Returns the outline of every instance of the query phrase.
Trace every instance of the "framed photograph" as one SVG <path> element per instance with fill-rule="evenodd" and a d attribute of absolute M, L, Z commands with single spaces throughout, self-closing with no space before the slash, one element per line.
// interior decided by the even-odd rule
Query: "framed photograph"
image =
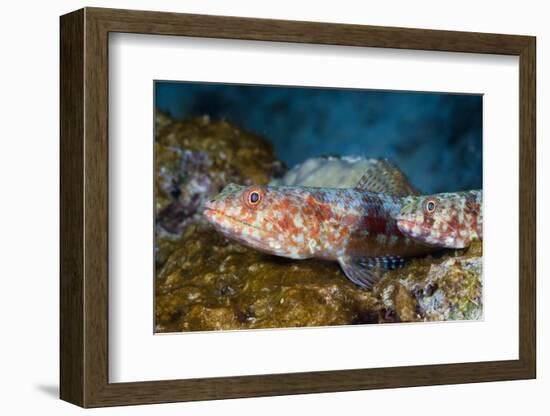
<path fill-rule="evenodd" d="M 83 407 L 92 407 L 526 379 L 536 377 L 535 277 L 535 37 L 91 8 L 61 16 L 61 331 L 60 398 Z"/>

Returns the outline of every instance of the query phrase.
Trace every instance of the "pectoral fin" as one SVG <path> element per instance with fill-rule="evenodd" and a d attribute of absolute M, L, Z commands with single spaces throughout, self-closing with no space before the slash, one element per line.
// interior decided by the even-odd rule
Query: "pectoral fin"
<path fill-rule="evenodd" d="M 374 285 L 378 283 L 385 271 L 392 270 L 403 267 L 404 263 L 404 258 L 397 256 L 358 257 L 347 256 L 349 257 L 340 257 L 338 260 L 340 265 L 346 276 L 350 280 L 358 286 L 370 290 Z"/>

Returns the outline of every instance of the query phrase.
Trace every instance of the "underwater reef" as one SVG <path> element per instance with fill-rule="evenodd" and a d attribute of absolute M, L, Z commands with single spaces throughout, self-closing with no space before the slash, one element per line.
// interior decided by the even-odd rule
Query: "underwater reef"
<path fill-rule="evenodd" d="M 320 186 L 331 186 L 331 180 L 341 187 L 353 186 L 364 170 L 364 159 L 331 157 L 310 159 L 288 171 L 276 157 L 269 141 L 257 135 L 249 133 L 226 121 L 214 121 L 207 117 L 174 120 L 161 113 L 157 113 L 156 128 L 156 264 L 155 297 L 156 332 L 168 332 L 361 324 L 481 319 L 482 313 L 482 243 L 474 242 L 468 249 L 442 251 L 432 255 L 408 260 L 404 268 L 387 272 L 371 292 L 360 288 L 347 279 L 337 263 L 318 260 L 294 260 L 268 255 L 226 239 L 203 220 L 201 213 L 203 203 L 231 182 L 242 184 L 278 184 Z"/>

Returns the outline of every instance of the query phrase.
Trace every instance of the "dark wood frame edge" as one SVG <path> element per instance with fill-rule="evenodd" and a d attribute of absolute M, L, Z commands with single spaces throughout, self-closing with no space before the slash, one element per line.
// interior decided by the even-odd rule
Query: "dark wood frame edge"
<path fill-rule="evenodd" d="M 536 378 L 536 278 L 535 274 L 536 222 L 535 160 L 536 96 L 536 42 L 534 37 L 524 36 L 288 21 L 94 8 L 85 8 L 60 17 L 60 133 L 60 189 L 60 398 L 83 407 L 91 407 L 295 394 L 525 379 Z M 343 45 L 479 53 L 517 55 L 520 61 L 520 272 L 519 360 L 282 374 L 126 383 L 108 383 L 108 89 L 108 32 L 118 32 Z"/>

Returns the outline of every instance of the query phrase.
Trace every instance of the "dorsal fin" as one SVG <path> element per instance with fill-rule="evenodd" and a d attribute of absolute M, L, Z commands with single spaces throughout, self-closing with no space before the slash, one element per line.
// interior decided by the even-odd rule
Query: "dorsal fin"
<path fill-rule="evenodd" d="M 368 166 L 355 188 L 356 190 L 397 196 L 418 195 L 419 193 L 409 182 L 404 173 L 396 166 L 387 160 L 383 159 L 368 159 Z"/>

